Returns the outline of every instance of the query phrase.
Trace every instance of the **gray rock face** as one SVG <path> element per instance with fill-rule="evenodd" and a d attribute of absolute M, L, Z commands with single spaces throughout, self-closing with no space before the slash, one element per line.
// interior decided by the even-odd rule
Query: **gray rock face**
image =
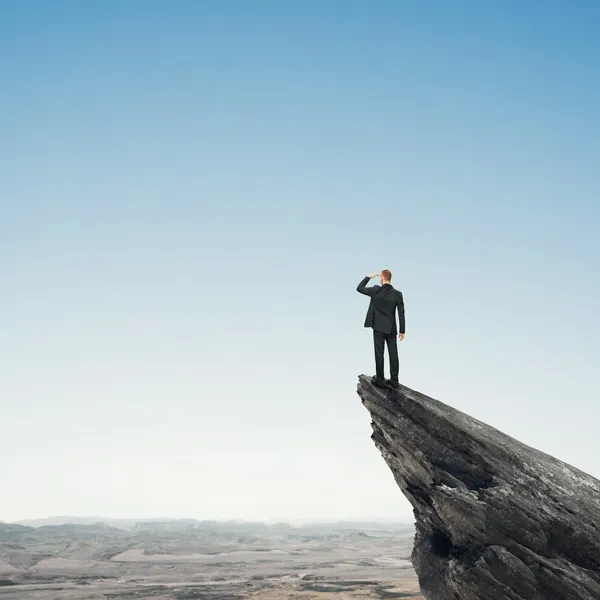
<path fill-rule="evenodd" d="M 360 375 L 357 393 L 372 416 L 373 440 L 391 470 L 398 485 L 413 506 L 417 530 L 412 557 L 423 594 L 429 600 L 600 600 L 600 481 L 570 465 L 528 446 L 477 420 L 436 400 L 402 386 L 398 391 L 373 387 L 368 376 Z"/>

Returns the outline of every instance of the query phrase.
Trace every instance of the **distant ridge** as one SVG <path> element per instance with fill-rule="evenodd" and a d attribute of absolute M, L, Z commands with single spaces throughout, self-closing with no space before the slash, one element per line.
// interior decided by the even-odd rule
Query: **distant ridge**
<path fill-rule="evenodd" d="M 276 521 L 268 522 L 237 519 L 221 520 L 201 520 L 193 518 L 115 518 L 96 516 L 87 517 L 62 515 L 43 518 L 21 520 L 6 524 L 23 526 L 35 528 L 49 526 L 78 525 L 93 525 L 100 524 L 125 530 L 137 529 L 141 526 L 164 525 L 187 527 L 208 527 L 213 526 L 221 528 L 226 527 L 234 528 L 257 527 L 267 529 L 279 528 L 302 529 L 308 528 L 320 530 L 335 529 L 362 530 L 387 530 L 408 531 L 414 528 L 414 523 L 394 520 L 387 521 L 383 519 L 363 520 L 344 519 L 340 520 L 308 520 Z"/>

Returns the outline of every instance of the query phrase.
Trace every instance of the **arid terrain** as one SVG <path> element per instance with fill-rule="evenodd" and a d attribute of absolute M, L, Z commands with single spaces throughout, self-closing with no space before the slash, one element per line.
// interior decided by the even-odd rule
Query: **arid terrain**
<path fill-rule="evenodd" d="M 374 523 L 317 524 L 294 527 L 284 523 L 272 525 L 256 523 L 186 521 L 123 522 L 115 526 L 105 522 L 32 526 L 0 523 L 0 600 L 22 600 L 35 598 L 41 600 L 119 600 L 160 598 L 176 600 L 239 600 L 243 599 L 272 600 L 348 600 L 360 598 L 422 598 L 410 560 L 413 538 L 412 525 L 382 525 Z"/>

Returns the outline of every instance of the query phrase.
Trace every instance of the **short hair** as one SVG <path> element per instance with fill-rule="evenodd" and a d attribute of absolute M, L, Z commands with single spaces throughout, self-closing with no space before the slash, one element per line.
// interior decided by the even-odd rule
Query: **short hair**
<path fill-rule="evenodd" d="M 387 281 L 391 281 L 392 277 L 392 274 L 390 270 L 389 269 L 385 269 L 381 271 L 381 276 Z"/>

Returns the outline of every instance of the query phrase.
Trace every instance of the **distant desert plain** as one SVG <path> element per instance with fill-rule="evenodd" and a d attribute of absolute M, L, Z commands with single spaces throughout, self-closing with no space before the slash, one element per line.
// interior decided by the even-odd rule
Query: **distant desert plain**
<path fill-rule="evenodd" d="M 348 522 L 306 524 L 302 525 L 183 520 L 145 521 L 69 519 L 62 518 L 31 523 L 0 523 L 0 600 L 139 600 L 147 599 L 194 600 L 288 600 L 421 599 L 418 582 L 410 560 L 414 534 L 414 525 Z"/>

